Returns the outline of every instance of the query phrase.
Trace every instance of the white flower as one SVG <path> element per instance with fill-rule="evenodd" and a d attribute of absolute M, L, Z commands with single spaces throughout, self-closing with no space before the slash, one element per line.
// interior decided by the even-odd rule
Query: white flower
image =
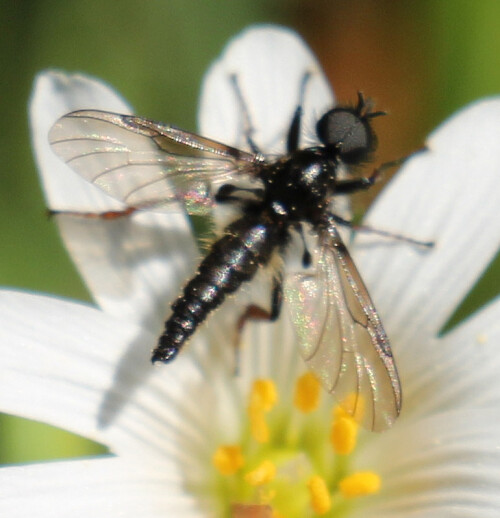
<path fill-rule="evenodd" d="M 500 304 L 497 300 L 442 337 L 439 331 L 495 254 L 500 236 L 500 153 L 497 143 L 500 126 L 500 99 L 490 99 L 472 105 L 448 121 L 427 140 L 428 150 L 410 159 L 370 211 L 368 222 L 377 227 L 437 243 L 428 253 L 405 243 L 383 241 L 375 235 L 358 235 L 351 249 L 391 337 L 404 392 L 402 415 L 390 431 L 383 433 L 347 433 L 353 451 L 335 455 L 329 439 L 332 402 L 323 394 L 319 408 L 306 415 L 292 404 L 296 381 L 303 369 L 286 317 L 274 324 L 249 324 L 246 330 L 238 377 L 232 373 L 233 359 L 224 309 L 217 313 L 173 364 L 152 369 L 148 357 L 170 303 L 193 268 L 196 249 L 184 217 L 143 212 L 108 222 L 64 216 L 57 218 L 66 245 L 91 290 L 98 308 L 44 296 L 5 290 L 0 293 L 0 411 L 50 423 L 105 444 L 115 456 L 110 457 L 4 468 L 0 471 L 1 516 L 104 517 L 224 516 L 231 504 L 269 502 L 277 516 L 313 516 L 312 505 L 332 516 L 449 516 L 472 517 L 497 516 L 500 505 L 500 366 Z M 200 133 L 243 148 L 241 109 L 228 77 L 235 72 L 256 131 L 254 138 L 261 148 L 278 152 L 298 99 L 299 84 L 306 70 L 314 74 L 306 93 L 306 129 L 314 129 L 314 119 L 334 101 L 317 63 L 297 36 L 284 29 L 258 26 L 235 38 L 205 78 L 200 111 Z M 81 107 L 123 112 L 131 110 L 108 86 L 83 76 L 46 72 L 38 77 L 31 105 L 33 139 L 48 203 L 52 209 L 101 211 L 121 206 L 80 179 L 52 154 L 46 141 L 48 129 L 58 116 Z M 370 482 L 369 496 L 348 497 L 347 479 L 357 491 Z M 305 397 L 305 406 L 316 402 L 314 392 Z M 251 516 L 265 516 L 265 507 L 259 507 Z M 242 508 L 233 513 L 244 517 Z"/>

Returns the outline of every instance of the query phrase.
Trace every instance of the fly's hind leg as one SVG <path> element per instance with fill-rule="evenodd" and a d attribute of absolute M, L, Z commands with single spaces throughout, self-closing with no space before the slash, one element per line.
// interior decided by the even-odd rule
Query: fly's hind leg
<path fill-rule="evenodd" d="M 75 211 L 65 210 L 59 210 L 47 209 L 47 215 L 49 218 L 60 215 L 65 215 L 87 219 L 95 219 L 112 220 L 130 216 L 131 215 L 140 209 L 137 207 L 128 207 L 122 210 L 118 210 L 98 212 Z"/>
<path fill-rule="evenodd" d="M 235 337 L 233 342 L 235 353 L 235 373 L 238 373 L 239 365 L 239 356 L 242 334 L 245 326 L 248 321 L 264 320 L 270 322 L 276 321 L 280 316 L 283 303 L 283 272 L 282 267 L 278 267 L 273 274 L 272 283 L 270 311 L 254 304 L 247 306 L 237 320 L 235 331 Z M 312 262 L 312 256 L 308 249 L 304 234 L 303 226 L 300 224 L 295 224 L 295 229 L 298 233 L 302 241 L 304 249 L 302 257 L 302 267 L 309 268 Z M 282 247 L 281 254 L 284 251 Z"/>
<path fill-rule="evenodd" d="M 237 319 L 233 343 L 235 354 L 235 375 L 239 372 L 241 340 L 245 326 L 248 321 L 263 321 L 274 322 L 279 318 L 281 311 L 283 299 L 283 284 L 282 273 L 280 272 L 273 275 L 273 284 L 271 294 L 271 301 L 270 310 L 267 310 L 258 305 L 252 304 L 248 305 Z"/>

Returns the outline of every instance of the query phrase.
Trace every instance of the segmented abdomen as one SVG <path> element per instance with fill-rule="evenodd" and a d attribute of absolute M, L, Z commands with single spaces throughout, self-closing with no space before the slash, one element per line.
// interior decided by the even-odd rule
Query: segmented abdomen
<path fill-rule="evenodd" d="M 182 295 L 172 304 L 172 314 L 165 324 L 165 329 L 153 354 L 152 361 L 168 362 L 174 358 L 182 346 L 195 331 L 200 323 L 204 321 L 208 314 L 222 304 L 227 294 L 237 290 L 242 282 L 249 281 L 255 274 L 260 266 L 268 262 L 274 249 L 279 243 L 276 226 L 262 218 L 246 216 L 233 223 L 226 228 L 222 237 L 212 245 L 211 250 L 201 263 L 196 274 L 185 287 Z"/>

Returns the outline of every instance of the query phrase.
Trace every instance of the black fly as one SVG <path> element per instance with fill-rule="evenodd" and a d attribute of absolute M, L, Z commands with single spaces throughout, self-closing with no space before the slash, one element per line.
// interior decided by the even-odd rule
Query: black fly
<path fill-rule="evenodd" d="M 283 271 L 274 273 L 270 319 L 278 318 L 283 292 L 289 303 L 305 361 L 322 383 L 356 419 L 372 430 L 381 430 L 390 426 L 401 411 L 401 390 L 388 339 L 368 293 L 335 226 L 345 221 L 330 211 L 332 196 L 346 194 L 370 187 L 377 176 L 339 179 L 339 168 L 363 163 L 375 149 L 377 141 L 370 121 L 381 112 L 373 112 L 360 93 L 356 107 L 335 107 L 324 114 L 315 125 L 320 145 L 299 150 L 299 139 L 302 111 L 301 102 L 292 119 L 287 140 L 287 154 L 272 161 L 260 153 L 247 130 L 247 139 L 252 152 L 245 152 L 165 124 L 134 116 L 88 110 L 69 113 L 57 121 L 50 131 L 50 143 L 54 151 L 77 173 L 127 205 L 128 209 L 171 210 L 181 204 L 189 214 L 203 214 L 215 204 L 230 203 L 241 207 L 242 215 L 224 229 L 222 236 L 215 242 L 180 296 L 172 305 L 172 313 L 153 353 L 153 361 L 170 362 L 211 311 L 220 306 L 228 295 L 253 278 L 260 267 L 267 265 L 275 254 L 283 255 L 294 231 L 303 236 L 303 226 L 316 236 L 317 242 L 313 256 L 305 249 L 302 262 L 305 272 L 287 276 L 283 287 Z M 250 180 L 259 187 L 248 187 L 243 180 Z"/>

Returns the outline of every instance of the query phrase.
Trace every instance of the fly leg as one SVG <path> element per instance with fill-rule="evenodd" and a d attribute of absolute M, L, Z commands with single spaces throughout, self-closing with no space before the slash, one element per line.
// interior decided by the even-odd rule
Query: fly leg
<path fill-rule="evenodd" d="M 253 304 L 247 306 L 237 320 L 233 342 L 235 354 L 235 374 L 239 373 L 241 340 L 242 334 L 246 324 L 249 321 L 264 321 L 273 322 L 277 320 L 281 312 L 283 297 L 283 284 L 282 273 L 280 272 L 273 277 L 273 284 L 271 294 L 271 301 L 270 310 L 266 310 L 260 306 Z"/>
<path fill-rule="evenodd" d="M 385 170 L 395 167 L 397 167 L 416 154 L 426 150 L 422 148 L 402 158 L 384 163 L 375 169 L 370 176 L 350 179 L 337 180 L 335 184 L 335 194 L 351 194 L 355 192 L 368 189 L 376 183 L 380 178 Z M 377 114 L 380 112 L 374 112 Z"/>
<path fill-rule="evenodd" d="M 281 312 L 282 305 L 283 299 L 283 279 L 282 272 L 278 272 L 273 278 L 273 287 L 271 297 L 271 311 L 268 319 L 272 322 L 277 320 Z"/>
<path fill-rule="evenodd" d="M 215 196 L 215 200 L 219 203 L 247 202 L 249 200 L 241 196 L 233 196 L 234 192 L 247 193 L 255 196 L 259 201 L 263 199 L 264 193 L 264 189 L 260 188 L 243 188 L 230 184 L 223 184 L 218 190 Z"/>
<path fill-rule="evenodd" d="M 400 165 L 407 158 L 404 158 L 385 163 L 376 168 L 370 176 L 350 179 L 337 180 L 335 184 L 335 194 L 351 194 L 358 191 L 368 189 L 376 183 L 380 178 L 383 172 L 388 169 Z"/>
<path fill-rule="evenodd" d="M 302 264 L 304 268 L 309 268 L 312 262 L 312 256 L 308 249 L 304 234 L 303 227 L 301 224 L 296 224 L 295 228 L 299 235 L 302 241 L 304 249 L 302 259 Z"/>
<path fill-rule="evenodd" d="M 369 188 L 378 181 L 384 170 L 398 166 L 410 157 L 419 152 L 425 150 L 425 147 L 408 156 L 400 159 L 385 163 L 376 168 L 369 177 L 365 177 L 350 179 L 338 180 L 335 185 L 335 194 L 350 194 L 361 190 L 365 190 Z M 392 239 L 407 242 L 419 246 L 430 248 L 434 246 L 434 242 L 418 240 L 405 235 L 395 233 L 374 228 L 370 226 L 361 224 L 356 224 L 335 214 L 329 213 L 335 222 L 341 225 L 349 227 L 352 231 L 358 231 L 374 233 Z"/>
<path fill-rule="evenodd" d="M 297 150 L 299 146 L 300 135 L 301 125 L 301 121 L 303 113 L 303 108 L 305 91 L 307 83 L 311 76 L 310 72 L 306 72 L 303 77 L 302 80 L 299 93 L 299 101 L 296 109 L 293 116 L 292 121 L 289 128 L 287 138 L 287 151 L 291 153 Z"/>
<path fill-rule="evenodd" d="M 111 220 L 129 216 L 134 213 L 140 209 L 136 207 L 127 207 L 126 209 L 113 211 L 95 212 L 78 211 L 60 210 L 47 209 L 47 214 L 49 218 L 54 216 L 61 215 L 67 215 L 76 217 L 80 217 L 86 219 L 96 219 Z"/>
<path fill-rule="evenodd" d="M 239 353 L 242 333 L 248 320 L 263 320 L 273 322 L 279 318 L 281 311 L 283 300 L 283 274 L 280 269 L 273 277 L 273 282 L 271 294 L 271 298 L 270 311 L 266 310 L 259 306 L 252 304 L 246 307 L 243 312 L 237 320 L 235 338 L 233 342 L 234 344 L 236 359 L 236 366 L 235 371 L 238 372 L 239 362 Z M 302 259 L 302 264 L 304 268 L 310 268 L 312 261 L 312 256 L 307 247 L 302 225 L 298 223 L 295 228 L 302 240 L 304 248 Z"/>
<path fill-rule="evenodd" d="M 311 76 L 310 72 L 306 72 L 302 79 L 299 94 L 299 101 L 291 122 L 288 132 L 287 139 L 287 150 L 289 153 L 297 150 L 299 145 L 301 122 L 303 112 L 304 96 L 307 83 Z M 243 130 L 248 145 L 252 152 L 256 154 L 263 154 L 253 139 L 253 135 L 255 131 L 251 121 L 248 109 L 245 102 L 235 74 L 231 74 L 230 78 L 236 93 L 243 115 Z"/>
<path fill-rule="evenodd" d="M 418 240 L 408 236 L 379 229 L 366 225 L 360 224 L 356 224 L 337 215 L 332 213 L 328 213 L 336 223 L 347 227 L 356 232 L 360 231 L 363 232 L 367 232 L 375 234 L 395 240 L 402 241 L 415 245 L 427 248 L 432 248 L 435 242 Z"/>
<path fill-rule="evenodd" d="M 253 139 L 253 135 L 255 131 L 251 121 L 250 115 L 241 90 L 238 83 L 236 74 L 231 74 L 229 77 L 235 91 L 243 116 L 243 130 L 247 144 L 252 152 L 255 154 L 262 154 L 259 148 Z"/>

